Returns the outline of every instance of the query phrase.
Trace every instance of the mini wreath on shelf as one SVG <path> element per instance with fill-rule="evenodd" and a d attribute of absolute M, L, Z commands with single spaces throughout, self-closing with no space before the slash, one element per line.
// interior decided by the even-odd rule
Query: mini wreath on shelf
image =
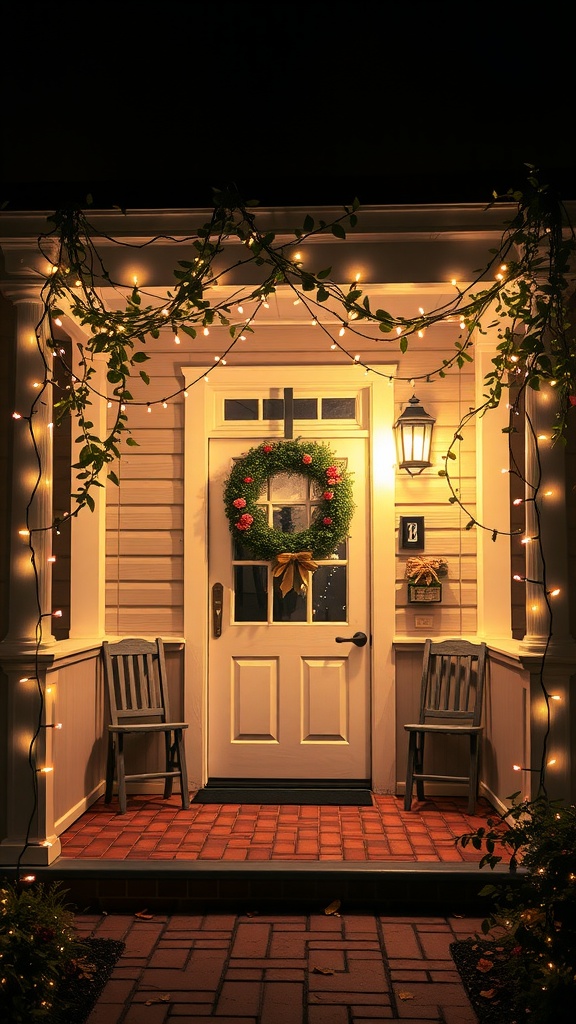
<path fill-rule="evenodd" d="M 316 559 L 325 559 L 333 553 L 336 546 L 347 537 L 354 508 L 351 477 L 340 464 L 328 444 L 296 440 L 278 442 L 269 441 L 252 448 L 236 462 L 224 485 L 224 503 L 231 533 L 235 536 L 240 535 L 242 544 L 259 560 L 274 561 L 273 574 L 281 579 L 281 590 L 284 597 L 292 589 L 299 590 L 302 595 L 306 594 L 311 573 L 317 568 Z M 303 531 L 288 533 L 270 527 L 265 510 L 257 503 L 268 480 L 279 473 L 305 476 L 319 486 L 319 498 L 310 526 Z"/>
<path fill-rule="evenodd" d="M 409 583 L 428 586 L 440 583 L 440 578 L 445 577 L 448 573 L 448 565 L 446 560 L 442 558 L 433 558 L 422 556 L 417 556 L 408 559 L 406 565 L 405 576 Z"/>

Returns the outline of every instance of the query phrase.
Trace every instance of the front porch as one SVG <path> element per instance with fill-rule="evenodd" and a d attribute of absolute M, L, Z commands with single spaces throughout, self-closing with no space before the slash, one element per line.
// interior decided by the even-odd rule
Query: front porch
<path fill-rule="evenodd" d="M 118 815 L 115 799 L 109 806 L 100 799 L 61 835 L 62 853 L 49 867 L 33 869 L 38 880 L 61 882 L 77 906 L 96 910 L 143 913 L 215 910 L 258 913 L 276 909 L 294 913 L 309 908 L 320 911 L 337 899 L 347 909 L 419 914 L 446 912 L 484 914 L 489 904 L 478 893 L 489 881 L 513 881 L 504 862 L 495 872 L 479 872 L 480 851 L 455 847 L 456 837 L 485 823 L 493 808 L 481 797 L 473 817 L 466 813 L 466 797 L 431 798 L 404 812 L 402 797 L 373 795 L 373 807 L 193 804 L 184 812 L 177 795 L 166 801 L 159 796 L 132 796 L 125 815 Z"/>

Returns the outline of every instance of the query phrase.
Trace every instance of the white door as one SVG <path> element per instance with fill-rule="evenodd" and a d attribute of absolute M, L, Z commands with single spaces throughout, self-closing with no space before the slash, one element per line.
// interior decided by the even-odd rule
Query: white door
<path fill-rule="evenodd" d="M 293 592 L 282 598 L 268 562 L 257 561 L 231 536 L 223 502 L 223 487 L 234 458 L 240 457 L 263 438 L 212 438 L 209 442 L 209 594 L 211 599 L 216 585 L 222 585 L 223 601 L 220 636 L 214 635 L 217 617 L 211 616 L 209 650 L 208 701 L 208 778 L 370 780 L 370 687 L 371 671 L 370 616 L 369 439 L 365 436 L 328 438 L 324 434 L 317 440 L 328 441 L 338 459 L 345 459 L 353 477 L 354 512 L 349 539 L 338 546 L 332 557 L 319 563 L 305 598 Z M 269 494 L 263 498 L 274 510 L 310 508 L 307 477 L 280 475 L 271 479 Z M 369 642 L 360 647 L 349 640 L 356 633 L 366 633 Z"/>

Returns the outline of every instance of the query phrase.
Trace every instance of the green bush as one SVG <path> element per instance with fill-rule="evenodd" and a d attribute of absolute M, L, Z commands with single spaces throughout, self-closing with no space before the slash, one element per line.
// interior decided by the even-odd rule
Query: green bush
<path fill-rule="evenodd" d="M 0 888 L 0 1020 L 16 1024 L 27 1024 L 31 1021 L 49 1020 L 59 998 L 63 984 L 73 976 L 87 977 L 92 969 L 88 954 L 88 947 L 75 935 L 73 914 L 65 902 L 59 883 L 46 887 L 40 883 L 25 888 L 3 881 Z"/>
<path fill-rule="evenodd" d="M 485 886 L 479 894 L 493 900 L 493 910 L 483 923 L 482 930 L 485 935 L 496 929 L 503 936 L 510 954 L 507 966 L 507 978 L 518 1000 L 517 1011 L 529 1010 L 531 1024 L 562 1024 L 573 1020 L 576 1001 L 576 806 L 550 800 L 543 796 L 517 803 L 518 793 L 510 797 L 511 808 L 500 816 L 488 819 L 487 827 L 460 837 L 456 842 L 464 847 L 470 843 L 475 849 L 486 850 L 479 865 L 494 867 L 503 860 L 500 850 L 510 853 L 510 869 L 514 877 L 502 884 Z"/>

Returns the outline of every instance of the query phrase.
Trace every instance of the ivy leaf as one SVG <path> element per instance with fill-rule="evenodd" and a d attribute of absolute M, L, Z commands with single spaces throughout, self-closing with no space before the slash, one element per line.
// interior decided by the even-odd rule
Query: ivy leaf
<path fill-rule="evenodd" d="M 341 224 L 337 223 L 332 225 L 332 234 L 336 237 L 342 239 L 346 239 L 346 234 L 345 230 Z"/>

